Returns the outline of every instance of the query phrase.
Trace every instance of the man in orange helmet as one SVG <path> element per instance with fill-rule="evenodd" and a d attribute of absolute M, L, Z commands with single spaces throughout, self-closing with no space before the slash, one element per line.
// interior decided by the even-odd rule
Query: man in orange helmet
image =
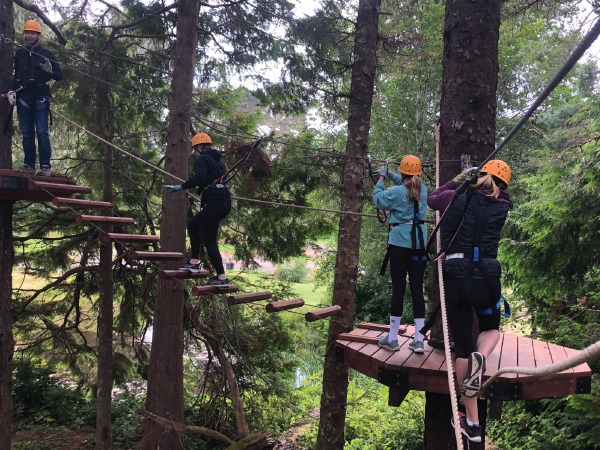
<path fill-rule="evenodd" d="M 39 24 L 34 20 L 27 20 L 24 24 L 23 31 L 27 46 L 18 50 L 15 55 L 14 62 L 15 71 L 10 91 L 5 95 L 11 105 L 16 104 L 20 128 L 23 136 L 24 164 L 22 171 L 30 175 L 35 174 L 36 160 L 36 134 L 38 146 L 40 169 L 38 175 L 51 176 L 51 147 L 48 129 L 48 122 L 50 111 L 50 92 L 49 81 L 54 80 L 59 81 L 63 79 L 63 74 L 54 54 L 40 45 L 39 41 L 42 30 Z"/>
<path fill-rule="evenodd" d="M 222 179 L 226 172 L 225 165 L 219 152 L 213 148 L 210 136 L 205 133 L 198 133 L 192 139 L 192 147 L 195 157 L 194 170 L 189 179 L 180 185 L 164 185 L 163 188 L 172 192 L 176 192 L 196 187 L 201 198 L 201 211 L 188 220 L 187 227 L 191 247 L 189 261 L 181 266 L 180 269 L 198 272 L 200 267 L 199 255 L 201 244 L 205 247 L 208 257 L 216 272 L 216 276 L 210 279 L 206 285 L 226 286 L 230 283 L 226 276 L 217 240 L 220 221 L 226 217 L 231 210 L 231 199 L 227 184 Z"/>

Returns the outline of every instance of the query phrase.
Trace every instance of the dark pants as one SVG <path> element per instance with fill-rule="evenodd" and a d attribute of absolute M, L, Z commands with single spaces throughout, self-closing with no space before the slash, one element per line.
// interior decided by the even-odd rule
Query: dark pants
<path fill-rule="evenodd" d="M 187 225 L 188 234 L 190 239 L 191 249 L 190 257 L 193 259 L 198 259 L 200 254 L 200 248 L 203 243 L 209 259 L 218 276 L 225 273 L 218 245 L 217 239 L 220 221 L 226 217 L 231 209 L 231 200 L 228 198 L 214 200 L 207 200 L 201 210 L 195 216 L 188 220 Z"/>
<path fill-rule="evenodd" d="M 406 289 L 406 279 L 408 273 L 410 288 L 413 304 L 413 312 L 414 318 L 425 318 L 425 305 L 423 291 L 424 274 L 427 261 L 422 259 L 425 255 L 424 251 L 420 250 L 413 250 L 406 248 L 390 245 L 390 269 L 392 285 L 391 316 L 402 317 L 404 296 Z"/>
<path fill-rule="evenodd" d="M 22 137 L 24 154 L 24 164 L 33 168 L 36 166 L 36 133 L 38 144 L 40 166 L 51 166 L 51 147 L 49 135 L 48 126 L 50 107 L 50 97 L 46 96 L 42 97 L 34 97 L 24 94 L 18 95 L 17 106 L 17 110 L 20 128 L 22 133 Z"/>
<path fill-rule="evenodd" d="M 463 292 L 464 278 L 454 277 L 444 272 L 444 285 L 449 327 L 451 331 L 455 346 L 455 353 L 457 358 L 467 358 L 476 348 L 472 335 L 473 315 L 474 308 L 478 319 L 480 331 L 498 330 L 500 323 L 500 310 L 494 308 L 500 298 L 501 288 L 499 279 L 490 278 L 487 282 L 480 278 L 471 280 L 469 292 Z M 489 308 L 490 306 L 494 310 L 492 314 L 482 315 L 477 310 Z"/>

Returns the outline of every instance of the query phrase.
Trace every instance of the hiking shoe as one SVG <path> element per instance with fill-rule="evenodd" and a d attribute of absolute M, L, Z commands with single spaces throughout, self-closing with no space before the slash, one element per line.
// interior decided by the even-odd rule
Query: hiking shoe
<path fill-rule="evenodd" d="M 34 167 L 27 165 L 23 165 L 23 166 L 20 171 L 27 175 L 35 175 L 35 167 Z"/>
<path fill-rule="evenodd" d="M 50 166 L 41 166 L 39 171 L 37 173 L 38 176 L 51 176 L 51 170 Z"/>
<path fill-rule="evenodd" d="M 389 338 L 389 334 L 385 334 L 378 339 L 378 345 L 381 347 L 386 348 L 392 351 L 396 351 L 400 349 L 399 348 L 398 340 L 394 340 L 390 341 Z"/>
<path fill-rule="evenodd" d="M 209 286 L 227 286 L 229 285 L 229 281 L 227 278 L 223 279 L 219 279 L 216 275 L 215 277 L 210 278 L 206 284 L 204 285 Z"/>
<path fill-rule="evenodd" d="M 467 374 L 462 381 L 460 389 L 463 396 L 471 398 L 475 397 L 479 394 L 485 363 L 485 358 L 480 352 L 474 352 L 469 355 Z"/>
<path fill-rule="evenodd" d="M 194 264 L 189 261 L 179 267 L 179 270 L 185 270 L 189 271 L 193 273 L 198 273 L 200 270 L 200 263 Z"/>
<path fill-rule="evenodd" d="M 413 340 L 409 345 L 408 347 L 415 353 L 423 354 L 424 352 L 424 342 L 422 341 L 417 341 Z"/>
<path fill-rule="evenodd" d="M 466 414 L 460 411 L 459 412 L 459 421 L 461 432 L 463 435 L 467 437 L 469 441 L 476 442 L 481 442 L 482 438 L 481 437 L 481 427 L 478 425 L 468 425 L 467 420 Z M 454 427 L 454 419 L 452 416 L 451 421 L 452 427 Z"/>

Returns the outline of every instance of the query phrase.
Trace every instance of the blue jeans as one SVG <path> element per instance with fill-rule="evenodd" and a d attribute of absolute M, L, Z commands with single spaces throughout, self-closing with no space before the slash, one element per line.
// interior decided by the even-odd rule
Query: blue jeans
<path fill-rule="evenodd" d="M 40 166 L 51 166 L 51 147 L 48 129 L 48 125 L 50 108 L 50 96 L 36 97 L 24 94 L 18 96 L 17 105 L 17 109 L 20 129 L 22 133 L 24 154 L 24 164 L 31 167 L 35 168 L 36 164 L 36 149 L 35 136 L 37 133 Z"/>

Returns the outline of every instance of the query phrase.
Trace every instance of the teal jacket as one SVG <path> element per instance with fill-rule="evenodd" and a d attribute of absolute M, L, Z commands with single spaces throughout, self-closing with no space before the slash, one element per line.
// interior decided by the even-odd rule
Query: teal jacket
<path fill-rule="evenodd" d="M 379 210 L 390 210 L 389 224 L 401 224 L 391 228 L 389 235 L 388 243 L 399 247 L 408 248 L 412 248 L 411 230 L 414 211 L 414 202 L 408 198 L 408 189 L 403 185 L 401 176 L 392 172 L 388 172 L 388 177 L 395 185 L 386 190 L 384 186 L 384 180 L 379 180 L 374 187 L 372 195 L 373 201 Z M 425 220 L 427 205 L 427 189 L 425 185 L 421 184 L 420 200 L 419 205 L 419 220 Z M 423 234 L 425 243 L 427 240 L 427 228 L 425 224 L 420 224 Z M 416 248 L 422 248 L 417 238 Z"/>

